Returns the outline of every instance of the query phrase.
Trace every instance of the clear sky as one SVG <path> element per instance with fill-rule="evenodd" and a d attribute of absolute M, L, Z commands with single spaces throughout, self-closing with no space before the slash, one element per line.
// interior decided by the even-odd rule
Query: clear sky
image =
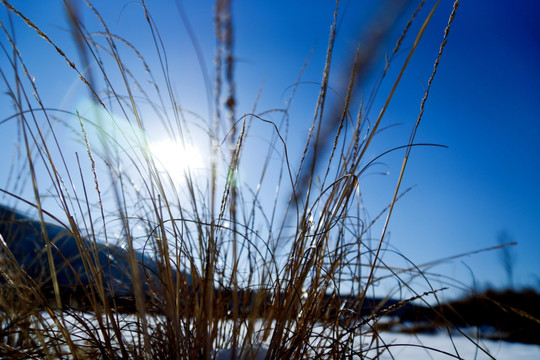
<path fill-rule="evenodd" d="M 417 136 L 417 141 L 447 145 L 447 149 L 431 147 L 414 148 L 402 187 L 417 186 L 397 204 L 390 226 L 390 245 L 417 264 L 497 245 L 502 231 L 519 244 L 510 249 L 514 260 L 514 282 L 520 286 L 540 286 L 540 152 L 537 147 L 540 133 L 540 2 L 533 0 L 508 1 L 464 0 L 460 5 L 443 58 L 438 70 Z M 239 113 L 250 112 L 259 88 L 264 84 L 258 110 L 281 108 L 307 57 L 313 53 L 291 111 L 290 151 L 301 149 L 313 115 L 318 87 L 315 83 L 320 83 L 334 6 L 333 1 L 245 1 L 234 1 L 236 80 Z M 420 107 L 420 102 L 435 60 L 453 1 L 442 0 L 383 120 L 385 125 L 398 124 L 377 136 L 371 156 L 393 147 L 406 144 Z M 175 1 L 159 1 L 149 1 L 149 8 L 165 43 L 173 86 L 182 104 L 205 118 L 209 115 L 201 67 Z M 87 94 L 58 54 L 17 19 L 13 19 L 19 47 L 38 86 L 48 88 L 41 94 L 52 107 L 73 109 Z M 112 32 L 120 34 L 135 45 L 152 66 L 157 66 L 155 51 L 140 7 L 133 2 L 95 1 L 96 8 L 102 13 Z M 367 28 L 376 2 L 342 1 L 331 86 L 340 87 L 341 72 L 355 47 L 358 32 Z M 481 288 L 489 283 L 502 288 L 507 282 L 499 251 L 466 256 L 432 271 L 463 281 L 470 287 L 474 279 Z M 42 28 L 57 44 L 63 44 L 77 60 L 60 1 L 11 1 L 14 6 Z M 390 201 L 403 153 L 397 152 L 381 160 L 385 164 L 361 179 L 367 209 L 373 217 Z M 211 76 L 214 50 L 212 1 L 182 1 L 181 5 L 200 47 Z M 402 18 L 381 49 L 381 56 L 364 86 L 364 98 L 368 97 L 374 80 L 384 65 L 384 52 L 390 52 L 408 17 Z M 8 121 L 0 124 L 0 141 L 11 148 L 15 137 Z M 7 96 L 1 95 L 1 120 L 13 114 Z M 386 84 L 375 102 L 371 118 L 375 117 L 387 90 Z M 0 18 L 6 27 L 10 27 L 6 10 L 2 8 Z M 410 37 L 399 56 L 402 60 L 413 41 Z M 95 19 L 86 10 L 83 17 L 97 28 Z M 7 68 L 6 56 L 2 55 L 0 65 Z M 7 155 L 1 159 L 7 165 L 11 159 Z M 413 14 L 414 6 L 409 6 L 407 15 Z M 3 33 L 1 43 L 9 48 Z M 376 173 L 389 170 L 388 177 Z M 0 179 L 5 183 L 5 172 Z"/>

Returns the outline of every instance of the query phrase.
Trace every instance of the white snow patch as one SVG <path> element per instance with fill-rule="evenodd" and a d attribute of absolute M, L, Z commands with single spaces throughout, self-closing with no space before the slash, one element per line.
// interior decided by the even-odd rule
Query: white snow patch
<path fill-rule="evenodd" d="M 512 343 L 501 341 L 474 339 L 483 350 L 480 349 L 468 339 L 462 336 L 452 336 L 452 338 L 446 333 L 441 332 L 433 335 L 423 334 L 414 335 L 397 333 L 384 332 L 380 334 L 382 341 L 388 345 L 388 350 L 381 355 L 380 360 L 394 359 L 405 360 L 439 359 L 444 360 L 453 358 L 472 359 L 480 360 L 484 359 L 511 360 L 517 359 L 524 360 L 536 360 L 540 359 L 540 345 L 536 345 L 516 343 Z M 428 347 L 431 349 L 423 348 L 422 346 Z M 368 354 L 374 354 L 374 351 Z M 491 354 L 491 358 L 487 353 Z"/>
<path fill-rule="evenodd" d="M 356 350 L 360 349 L 360 354 L 352 357 L 359 360 L 361 355 L 364 359 L 376 358 L 382 360 L 396 359 L 401 360 L 439 360 L 444 360 L 456 358 L 481 360 L 485 359 L 510 360 L 516 359 L 525 360 L 540 360 L 540 345 L 525 344 L 491 340 L 475 339 L 471 335 L 471 339 L 478 344 L 480 348 L 463 335 L 452 333 L 451 337 L 444 331 L 433 334 L 406 334 L 395 332 L 380 332 L 378 341 L 368 345 L 371 338 L 367 336 L 358 337 L 354 346 Z M 81 325 L 80 320 L 92 325 L 91 329 L 98 325 L 94 313 L 79 313 L 77 319 L 70 315 L 64 316 L 65 324 L 76 343 L 84 343 L 84 337 L 87 331 Z M 253 339 L 253 346 L 243 348 L 237 347 L 235 359 L 248 360 L 261 360 L 266 357 L 268 350 L 268 343 L 262 343 L 257 339 Z M 118 320 L 124 330 L 123 335 L 126 341 L 135 344 L 140 340 L 136 324 L 136 317 L 132 315 L 118 315 Z M 221 347 L 216 343 L 215 358 L 219 360 L 232 360 L 233 351 L 221 342 Z M 48 329 L 43 335 L 56 333 L 57 329 L 54 323 L 47 314 L 43 314 L 41 325 Z M 160 318 L 149 316 L 147 320 L 150 327 L 154 326 Z M 95 329 L 92 334 L 99 339 L 102 335 L 101 331 Z M 231 322 L 226 322 L 225 328 L 232 326 Z M 261 324 L 255 324 L 257 328 Z M 65 347 L 65 343 L 60 346 Z M 380 353 L 379 358 L 376 353 Z"/>

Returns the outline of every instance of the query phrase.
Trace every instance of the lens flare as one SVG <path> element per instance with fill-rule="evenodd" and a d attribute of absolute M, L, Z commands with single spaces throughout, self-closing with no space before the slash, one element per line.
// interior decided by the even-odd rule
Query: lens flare
<path fill-rule="evenodd" d="M 160 173 L 167 174 L 176 182 L 182 182 L 188 175 L 192 176 L 196 174 L 196 170 L 203 168 L 203 163 L 201 153 L 197 148 L 188 144 L 182 144 L 170 139 L 166 139 L 150 143 L 150 150 L 155 160 L 157 169 Z"/>

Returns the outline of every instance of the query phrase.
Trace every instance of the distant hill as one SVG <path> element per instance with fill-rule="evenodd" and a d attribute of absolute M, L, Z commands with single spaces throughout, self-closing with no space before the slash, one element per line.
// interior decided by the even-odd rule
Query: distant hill
<path fill-rule="evenodd" d="M 79 247 L 83 247 L 90 254 L 96 252 L 98 256 L 92 256 L 90 260 L 97 269 L 102 277 L 107 295 L 120 303 L 125 300 L 133 297 L 133 288 L 131 278 L 131 268 L 127 251 L 115 245 L 107 245 L 100 243 L 93 244 L 84 237 L 77 245 L 76 239 L 68 229 L 51 223 L 46 223 L 45 227 L 48 238 L 53 245 L 51 249 L 59 285 L 63 299 L 67 304 L 77 307 L 82 306 L 84 289 L 93 283 L 94 272 L 85 270 L 85 263 L 80 255 Z M 15 210 L 0 205 L 0 233 L 11 252 L 21 267 L 41 288 L 46 297 L 50 298 L 54 296 L 52 280 L 46 248 L 46 242 L 41 223 Z M 140 253 L 136 252 L 139 273 L 144 284 L 144 290 L 148 290 L 148 281 L 157 280 L 158 266 L 154 261 Z M 11 274 L 15 276 L 20 276 L 12 265 Z M 0 276 L 0 283 L 6 283 L 5 276 Z M 4 265 L 9 263 L 4 259 Z M 2 247 L 0 253 L 5 252 Z M 90 265 L 86 260 L 86 266 Z"/>

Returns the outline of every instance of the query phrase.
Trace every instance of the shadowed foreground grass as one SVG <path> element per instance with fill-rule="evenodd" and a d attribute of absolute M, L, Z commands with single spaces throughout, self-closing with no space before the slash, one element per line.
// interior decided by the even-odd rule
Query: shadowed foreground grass
<path fill-rule="evenodd" d="M 140 26 L 150 33 L 159 60 L 155 66 L 125 38 L 110 31 L 97 6 L 78 1 L 64 2 L 78 53 L 69 52 L 8 1 L 2 1 L 11 23 L 24 24 L 33 36 L 39 36 L 79 78 L 95 106 L 89 113 L 51 107 L 41 99 L 46 89 L 38 86 L 17 45 L 16 26 L 2 23 L 3 45 L 2 76 L 7 94 L 16 111 L 1 124 L 15 124 L 21 145 L 11 167 L 12 181 L 2 190 L 5 207 L 2 220 L 0 327 L 0 355 L 12 358 L 104 358 L 191 359 L 221 356 L 251 358 L 257 355 L 270 359 L 331 358 L 372 358 L 392 351 L 378 335 L 385 328 L 382 319 L 418 300 L 437 302 L 437 290 L 421 267 L 400 268 L 383 261 L 388 222 L 396 202 L 406 191 L 400 185 L 411 149 L 416 145 L 414 140 L 459 1 L 454 3 L 415 124 L 407 144 L 372 158 L 367 155 L 375 135 L 385 128 L 383 117 L 403 74 L 439 2 L 420 1 L 415 7 L 404 1 L 389 1 L 376 23 L 381 25 L 364 34 L 361 46 L 349 57 L 343 89 L 334 89 L 343 97 L 338 106 L 329 100 L 331 68 L 341 7 L 336 5 L 319 93 L 314 100 L 315 111 L 303 151 L 291 154 L 288 149 L 289 110 L 299 78 L 284 109 L 259 111 L 256 102 L 250 111 L 238 108 L 237 92 L 243 85 L 235 83 L 234 35 L 230 1 L 217 1 L 214 19 L 216 41 L 214 79 L 203 73 L 210 98 L 208 119 L 184 109 L 176 97 L 166 55 L 168 50 L 144 1 L 139 4 L 142 12 Z M 363 210 L 359 177 L 386 153 L 402 149 L 405 154 L 391 203 L 370 221 Z M 157 126 L 185 150 L 203 142 L 204 168 L 183 167 L 181 184 L 169 171 L 174 160 L 158 158 L 152 148 L 150 132 Z M 366 102 L 359 103 L 370 66 L 391 30 L 403 15 L 409 18 Z M 379 281 L 394 279 L 403 295 L 401 301 L 386 304 L 390 294 L 372 306 L 365 307 Z M 382 80 L 390 84 L 376 118 L 367 118 Z M 66 150 L 65 129 L 78 138 L 78 151 Z M 28 249 L 26 261 L 19 257 L 21 241 L 31 239 L 38 249 Z M 95 21 L 92 29 L 81 20 L 81 13 L 91 13 Z M 409 284 L 411 278 L 423 280 L 425 287 L 419 291 Z M 257 131 L 266 133 L 265 143 L 250 141 Z M 381 222 L 382 234 L 373 240 L 370 229 Z M 243 162 L 247 154 L 257 156 L 257 166 Z M 178 163 L 190 153 L 178 152 Z M 402 45 L 409 38 L 412 45 L 404 49 Z M 65 246 L 61 237 L 71 239 Z"/>

